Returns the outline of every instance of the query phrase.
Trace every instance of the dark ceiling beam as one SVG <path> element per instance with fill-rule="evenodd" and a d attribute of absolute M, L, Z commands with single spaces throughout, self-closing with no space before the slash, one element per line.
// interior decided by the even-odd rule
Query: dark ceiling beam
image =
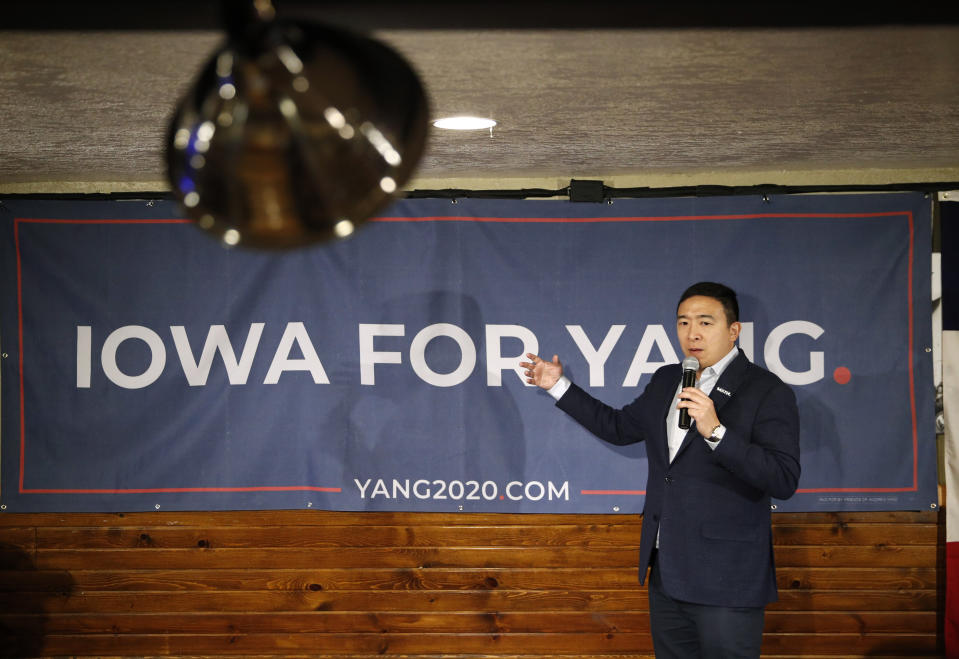
<path fill-rule="evenodd" d="M 406 0 L 274 0 L 280 16 L 326 22 L 363 31 L 394 29 L 603 29 L 634 28 L 769 27 L 834 27 L 896 25 L 939 25 L 959 23 L 959 3 L 926 2 L 861 4 L 836 2 L 750 2 L 618 1 L 512 0 L 508 1 Z M 221 0 L 147 0 L 125 1 L 89 0 L 35 0 L 10 3 L 4 9 L 0 29 L 29 30 L 211 30 L 220 28 Z"/>

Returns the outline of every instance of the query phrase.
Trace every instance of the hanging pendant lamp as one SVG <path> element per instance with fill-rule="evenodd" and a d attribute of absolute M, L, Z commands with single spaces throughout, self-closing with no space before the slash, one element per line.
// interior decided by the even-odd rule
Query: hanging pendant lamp
<path fill-rule="evenodd" d="M 239 0 L 223 3 L 228 40 L 216 50 L 176 109 L 168 131 L 166 158 L 170 184 L 186 215 L 201 228 L 229 244 L 265 248 L 290 248 L 347 236 L 388 204 L 410 177 L 423 152 L 428 128 L 428 106 L 424 89 L 412 68 L 399 54 L 378 41 L 322 24 L 276 20 L 271 2 Z"/>

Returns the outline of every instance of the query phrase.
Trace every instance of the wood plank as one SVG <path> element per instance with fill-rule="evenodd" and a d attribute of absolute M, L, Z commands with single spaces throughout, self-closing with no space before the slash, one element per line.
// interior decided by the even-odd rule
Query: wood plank
<path fill-rule="evenodd" d="M 857 523 L 861 522 L 873 524 L 925 524 L 936 526 L 940 521 L 940 511 L 851 511 L 790 513 L 782 512 L 774 512 L 771 517 L 774 527 L 781 523 L 790 524 L 827 524 L 839 522 L 846 523 Z"/>
<path fill-rule="evenodd" d="M 641 516 L 628 514 L 583 514 L 489 513 L 426 513 L 325 511 L 313 510 L 286 510 L 182 512 L 178 511 L 115 513 L 0 513 L 0 526 L 41 527 L 121 527 L 166 526 L 208 527 L 225 526 L 261 526 L 362 525 L 369 526 L 478 524 L 503 525 L 608 524 L 637 526 L 641 523 Z M 813 524 L 858 523 L 898 525 L 907 524 L 938 525 L 939 511 L 853 511 L 847 512 L 772 513 L 771 517 L 774 529 L 781 524 Z"/>
<path fill-rule="evenodd" d="M 36 548 L 36 541 L 37 529 L 30 527 L 19 527 L 9 526 L 7 527 L 0 527 L 0 549 L 18 549 L 31 554 Z"/>
<path fill-rule="evenodd" d="M 34 569 L 36 546 L 36 532 L 35 528 L 16 526 L 0 527 L 0 570 L 22 570 L 26 571 Z"/>
<path fill-rule="evenodd" d="M 857 546 L 804 546 L 800 547 L 780 546 L 775 548 L 775 559 L 777 567 L 831 567 L 838 568 L 871 566 L 872 567 L 915 567 L 936 565 L 937 546 L 896 546 L 869 547 Z"/>
<path fill-rule="evenodd" d="M 262 612 L 215 613 L 197 612 L 187 615 L 176 613 L 81 613 L 11 614 L 0 616 L 0 625 L 28 632 L 83 634 L 158 634 L 181 633 L 198 634 L 257 633 L 267 629 L 274 633 L 393 632 L 514 632 L 536 633 L 575 632 L 648 632 L 649 623 L 646 611 L 583 612 L 579 611 L 488 612 L 350 612 L 324 611 L 286 612 Z M 854 612 L 798 612 L 773 610 L 766 613 L 765 633 L 815 634 L 820 633 L 896 634 L 935 634 L 937 629 L 936 611 Z"/>
<path fill-rule="evenodd" d="M 634 548 L 490 548 L 478 546 L 466 548 L 393 548 L 354 548 L 348 551 L 337 548 L 322 548 L 184 549 L 157 549 L 146 547 L 135 549 L 103 550 L 39 550 L 35 562 L 38 569 L 138 569 L 188 568 L 199 569 L 248 568 L 312 568 L 317 566 L 349 568 L 392 567 L 396 568 L 469 567 L 480 569 L 507 567 L 551 567 L 592 566 L 609 568 L 637 566 L 639 552 Z"/>
<path fill-rule="evenodd" d="M 509 567 L 555 567 L 592 566 L 608 568 L 637 566 L 638 554 L 635 548 L 489 548 L 477 546 L 468 548 L 356 548 L 346 551 L 336 548 L 293 549 L 289 548 L 239 549 L 155 549 L 147 547 L 129 550 L 42 550 L 37 552 L 36 565 L 38 569 L 82 569 L 247 568 L 309 568 L 317 566 L 351 568 L 390 567 L 394 568 L 471 567 L 482 569 Z M 775 552 L 777 565 L 785 567 L 914 567 L 936 565 L 936 546 L 876 547 L 819 547 L 778 547 Z"/>
<path fill-rule="evenodd" d="M 418 569 L 397 568 L 259 569 L 155 569 L 0 571 L 0 592 L 39 592 L 63 590 L 68 585 L 77 590 L 96 591 L 277 590 L 299 591 L 356 590 L 539 589 L 571 590 L 580 588 L 625 589 L 638 588 L 638 569 L 634 566 L 618 568 L 565 567 L 561 568 L 440 568 Z"/>
<path fill-rule="evenodd" d="M 413 653 L 446 653 L 453 647 L 460 653 L 508 653 L 541 654 L 557 656 L 591 653 L 605 654 L 627 652 L 651 651 L 651 642 L 647 634 L 459 634 L 454 635 L 400 634 L 367 635 L 357 634 L 257 634 L 237 635 L 136 635 L 124 636 L 102 635 L 86 636 L 48 635 L 44 643 L 44 652 L 51 654 L 101 654 L 123 651 L 144 654 L 194 655 L 199 654 L 264 654 L 287 655 L 292 652 L 320 652 L 333 655 L 354 655 L 358 653 L 376 653 L 382 655 L 407 655 Z M 849 635 L 818 635 L 808 640 L 809 651 L 822 654 L 845 653 L 871 654 L 876 653 L 912 656 L 937 656 L 935 635 L 867 636 Z M 800 639 L 792 635 L 773 634 L 764 636 L 763 654 L 793 652 Z"/>
<path fill-rule="evenodd" d="M 0 593 L 15 593 L 22 592 L 45 593 L 70 592 L 76 588 L 75 574 L 65 570 L 50 571 L 40 570 L 34 570 L 31 564 L 18 569 L 0 570 Z"/>
<path fill-rule="evenodd" d="M 42 638 L 31 636 L 11 636 L 5 639 L 5 649 L 9 656 L 26 656 L 30 657 L 51 656 L 74 657 L 85 655 L 101 657 L 106 654 L 133 655 L 142 659 L 148 656 L 169 656 L 171 651 L 167 635 L 101 635 L 85 636 L 44 634 Z"/>
<path fill-rule="evenodd" d="M 75 527 L 79 526 L 113 528 L 151 526 L 177 527 L 258 526 L 307 526 L 346 525 L 367 526 L 487 524 L 501 526 L 511 525 L 530 526 L 612 524 L 616 525 L 637 526 L 641 525 L 641 516 L 632 514 L 560 514 L 516 513 L 423 513 L 356 511 L 327 511 L 312 509 L 306 510 L 193 511 L 163 511 L 112 513 L 0 513 L 0 526 L 43 527 Z M 824 518 L 823 523 L 828 523 L 832 518 Z"/>
<path fill-rule="evenodd" d="M 336 525 L 319 526 L 207 527 L 203 528 L 150 526 L 117 528 L 75 527 L 39 528 L 37 532 L 37 546 L 41 549 L 57 548 L 100 549 L 149 547 L 160 548 L 331 547 L 398 547 L 473 546 L 480 537 L 486 547 L 554 546 L 561 547 L 638 547 L 640 535 L 637 527 L 624 527 L 610 524 L 533 526 L 527 525 L 476 525 L 362 526 Z"/>
<path fill-rule="evenodd" d="M 79 592 L 67 596 L 29 593 L 0 594 L 0 612 L 170 612 L 327 611 L 533 611 L 556 610 L 623 611 L 648 609 L 647 594 L 645 588 L 633 590 L 521 591 L 340 591 L 318 592 L 253 591 L 127 593 L 123 592 Z M 769 611 L 927 611 L 937 609 L 937 591 L 788 591 L 780 594 L 779 601 L 768 606 Z"/>
<path fill-rule="evenodd" d="M 885 591 L 811 590 L 809 591 L 779 591 L 779 601 L 769 605 L 766 610 L 815 611 L 840 611 L 844 610 L 881 611 L 935 611 L 937 604 L 937 592 L 933 590 L 905 591 Z"/>
<path fill-rule="evenodd" d="M 579 588 L 630 589 L 639 587 L 637 568 L 633 566 L 621 568 L 492 568 L 366 569 L 362 568 L 298 569 L 236 569 L 28 570 L 0 570 L 0 592 L 54 592 L 68 590 L 105 591 L 274 590 L 300 591 L 359 590 L 424 590 L 469 589 L 570 590 Z M 776 571 L 780 590 L 929 590 L 937 588 L 938 573 L 936 567 L 832 568 L 781 567 Z"/>
<path fill-rule="evenodd" d="M 401 659 L 448 659 L 454 657 L 458 659 L 511 659 L 530 659 L 540 656 L 546 659 L 553 655 L 505 654 L 472 653 L 452 654 L 448 652 L 440 654 L 435 653 L 425 654 L 403 654 Z M 651 651 L 647 653 L 620 653 L 599 655 L 595 654 L 569 654 L 563 655 L 564 659 L 656 659 Z M 286 653 L 282 655 L 288 659 L 332 659 L 341 655 L 294 653 Z M 350 659 L 382 659 L 382 654 L 352 653 Z M 219 655 L 190 654 L 190 659 L 210 659 Z M 100 654 L 96 659 L 126 659 L 121 656 L 112 656 Z M 241 655 L 231 655 L 234 659 L 245 657 L 256 658 L 264 655 Z M 849 656 L 837 656 L 829 659 L 862 659 Z M 870 657 L 870 659 L 901 659 L 901 657 Z M 148 656 L 140 659 L 156 659 Z M 785 659 L 801 659 L 794 656 Z"/>
<path fill-rule="evenodd" d="M 777 566 L 777 583 L 780 590 L 809 589 L 910 590 L 936 589 L 939 573 L 935 567 L 847 567 L 840 569 L 819 567 Z"/>
<path fill-rule="evenodd" d="M 873 545 L 879 546 L 890 545 L 937 545 L 938 530 L 934 525 L 914 524 L 878 524 L 837 522 L 833 524 L 788 524 L 780 523 L 773 528 L 774 546 L 793 545 Z"/>
<path fill-rule="evenodd" d="M 904 656 L 909 657 L 938 656 L 936 634 L 882 634 L 870 635 L 848 634 L 822 634 L 806 635 L 784 634 L 765 634 L 762 646 L 763 655 L 777 653 L 795 653 L 798 647 L 803 647 L 803 656 L 830 655 L 837 653 L 849 653 L 860 656 L 871 656 L 875 654 Z"/>
<path fill-rule="evenodd" d="M 649 633 L 649 620 L 645 612 L 598 612 L 576 611 L 520 612 L 363 612 L 312 611 L 308 612 L 256 613 L 201 613 L 190 615 L 171 613 L 144 614 L 134 613 L 57 613 L 42 615 L 19 614 L 0 616 L 0 624 L 10 629 L 61 634 L 168 634 L 174 633 L 205 634 L 263 633 L 265 629 L 273 633 L 414 633 L 613 633 L 618 632 Z"/>
<path fill-rule="evenodd" d="M 943 509 L 911 511 L 904 510 L 896 511 L 844 511 L 822 512 L 797 512 L 793 513 L 779 512 L 773 512 L 771 519 L 774 527 L 783 524 L 789 525 L 848 524 L 890 525 L 895 526 L 909 524 L 937 527 L 944 522 Z"/>
<path fill-rule="evenodd" d="M 933 610 L 911 611 L 794 611 L 771 609 L 766 612 L 765 633 L 815 634 L 822 633 L 897 634 L 935 634 L 937 630 L 937 612 Z"/>
<path fill-rule="evenodd" d="M 481 653 L 486 654 L 521 653 L 528 655 L 562 656 L 589 653 L 601 654 L 651 652 L 651 640 L 648 634 L 423 634 L 344 634 L 335 634 L 133 635 L 48 635 L 44 640 L 44 653 L 55 655 L 99 655 L 111 653 L 191 655 L 202 654 L 232 655 L 245 654 L 284 655 L 308 652 L 335 655 L 354 655 L 358 653 L 376 653 L 382 655 L 405 655 L 419 653 L 447 654 L 453 648 L 457 654 Z"/>
<path fill-rule="evenodd" d="M 66 528 L 40 529 L 37 540 L 39 548 L 133 548 L 145 546 L 163 548 L 310 547 L 416 546 L 462 546 L 474 543 L 476 537 L 484 537 L 486 546 L 522 547 L 527 546 L 574 546 L 607 547 L 638 546 L 640 535 L 637 530 L 620 527 L 586 527 L 566 526 L 544 531 L 537 527 L 375 527 L 363 530 L 347 527 L 328 527 L 247 528 L 227 527 L 199 529 L 151 527 L 116 529 Z M 937 528 L 906 524 L 903 528 L 860 525 L 835 534 L 830 527 L 820 526 L 802 528 L 790 527 L 775 535 L 774 544 L 778 547 L 801 545 L 847 545 L 880 546 L 937 545 Z"/>
<path fill-rule="evenodd" d="M 5 570 L 17 570 L 28 571 L 35 569 L 35 552 L 13 545 L 8 545 L 0 544 L 0 569 Z"/>
<path fill-rule="evenodd" d="M 68 596 L 28 593 L 0 594 L 0 612 L 48 613 L 108 613 L 113 612 L 164 613 L 177 612 L 187 614 L 200 612 L 356 611 L 360 612 L 399 611 L 495 612 L 508 611 L 626 611 L 647 609 L 646 589 L 638 589 L 631 591 L 580 590 L 576 591 L 383 591 L 287 592 L 281 591 L 150 593 L 80 592 Z"/>

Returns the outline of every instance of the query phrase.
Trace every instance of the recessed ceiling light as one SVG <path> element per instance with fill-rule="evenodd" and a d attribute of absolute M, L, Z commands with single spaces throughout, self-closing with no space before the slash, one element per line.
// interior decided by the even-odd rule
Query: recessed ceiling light
<path fill-rule="evenodd" d="M 455 130 L 477 130 L 491 128 L 497 125 L 496 121 L 489 118 L 485 118 L 469 116 L 458 116 L 456 117 L 448 117 L 435 120 L 433 124 L 436 128 Z"/>

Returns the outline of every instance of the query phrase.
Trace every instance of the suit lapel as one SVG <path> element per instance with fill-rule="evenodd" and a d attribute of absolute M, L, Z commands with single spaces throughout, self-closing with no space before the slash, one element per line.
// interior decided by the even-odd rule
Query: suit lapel
<path fill-rule="evenodd" d="M 749 362 L 742 351 L 740 350 L 738 354 L 723 372 L 709 396 L 713 401 L 717 414 L 735 393 L 744 379 Z"/>
<path fill-rule="evenodd" d="M 713 388 L 709 396 L 713 403 L 718 416 L 722 408 L 736 392 L 744 377 L 749 363 L 743 352 L 740 349 L 737 355 L 724 371 Z M 694 424 L 686 434 L 674 460 L 678 458 L 699 434 Z"/>

